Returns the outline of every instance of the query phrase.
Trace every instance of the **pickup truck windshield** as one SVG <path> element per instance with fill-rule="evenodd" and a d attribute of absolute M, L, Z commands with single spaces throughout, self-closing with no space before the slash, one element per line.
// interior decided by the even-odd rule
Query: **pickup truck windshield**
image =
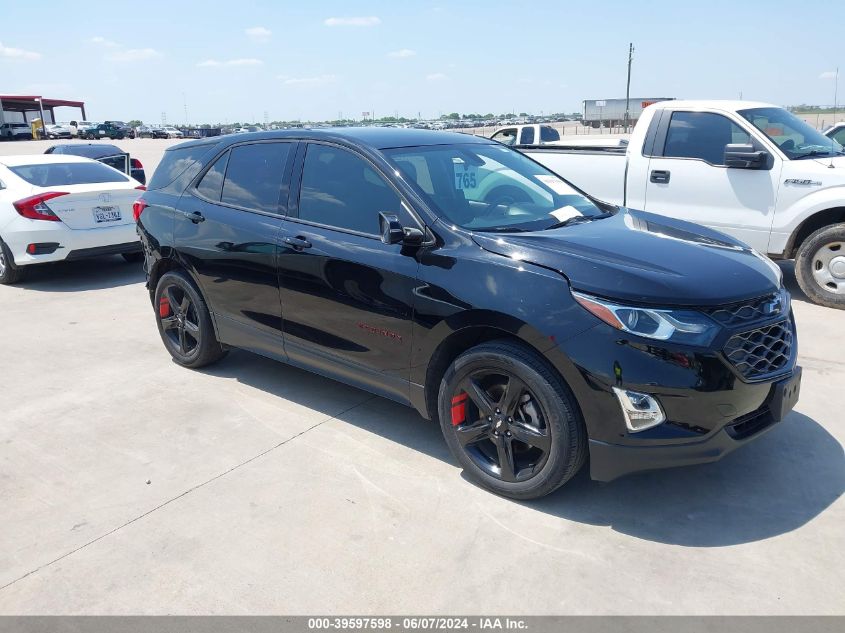
<path fill-rule="evenodd" d="M 607 215 L 604 211 L 562 179 L 520 153 L 498 144 L 471 144 L 422 146 L 390 149 L 383 151 L 411 185 L 440 214 L 450 222 L 470 230 L 500 232 L 541 230 Z"/>
<path fill-rule="evenodd" d="M 751 123 L 771 140 L 791 159 L 798 159 L 810 157 L 827 156 L 842 154 L 845 150 L 839 143 L 823 135 L 808 124 L 791 113 L 781 108 L 754 108 L 739 111 L 740 115 Z"/>

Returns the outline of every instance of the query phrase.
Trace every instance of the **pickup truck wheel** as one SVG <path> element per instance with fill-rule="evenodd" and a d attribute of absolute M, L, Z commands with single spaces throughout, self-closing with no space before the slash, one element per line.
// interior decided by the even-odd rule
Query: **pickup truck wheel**
<path fill-rule="evenodd" d="M 845 222 L 825 227 L 815 232 L 805 239 L 798 250 L 795 267 L 798 284 L 812 302 L 832 308 L 845 309 Z"/>
<path fill-rule="evenodd" d="M 0 239 L 0 284 L 4 285 L 8 285 L 16 283 L 22 279 L 25 272 L 25 268 L 19 268 L 14 266 L 12 254 L 4 242 Z"/>
<path fill-rule="evenodd" d="M 471 480 L 500 495 L 521 500 L 541 497 L 557 489 L 577 473 L 587 456 L 587 435 L 577 403 L 567 385 L 539 355 L 522 345 L 508 341 L 495 341 L 477 346 L 460 355 L 448 369 L 441 382 L 438 403 L 440 425 L 450 450 Z"/>
<path fill-rule="evenodd" d="M 159 332 L 165 347 L 176 363 L 189 368 L 198 368 L 212 364 L 224 357 L 227 352 L 217 340 L 211 318 L 205 302 L 200 293 L 189 278 L 183 272 L 171 271 L 162 276 L 156 286 L 155 307 Z"/>

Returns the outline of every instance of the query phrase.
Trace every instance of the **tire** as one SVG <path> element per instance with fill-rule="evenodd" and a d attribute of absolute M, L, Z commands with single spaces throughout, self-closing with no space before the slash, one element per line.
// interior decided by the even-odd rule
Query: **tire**
<path fill-rule="evenodd" d="M 25 275 L 25 268 L 15 267 L 13 256 L 4 242 L 0 239 L 0 284 L 5 285 L 10 285 L 19 282 Z"/>
<path fill-rule="evenodd" d="M 180 271 L 171 271 L 162 276 L 157 285 L 155 295 L 155 311 L 159 332 L 165 347 L 176 363 L 188 368 L 198 368 L 213 364 L 225 356 L 227 352 L 217 340 L 211 318 L 205 302 L 197 288 L 186 274 Z"/>
<path fill-rule="evenodd" d="M 123 259 L 128 263 L 140 263 L 144 261 L 144 252 L 131 252 L 129 253 L 122 253 Z"/>
<path fill-rule="evenodd" d="M 798 249 L 795 266 L 796 276 L 799 286 L 813 303 L 833 308 L 845 309 L 845 222 L 821 228 L 807 237 Z"/>
<path fill-rule="evenodd" d="M 460 355 L 446 371 L 439 388 L 438 411 L 441 428 L 449 448 L 469 479 L 497 494 L 517 500 L 526 500 L 545 496 L 564 484 L 577 473 L 587 457 L 587 434 L 577 402 L 562 378 L 534 351 L 519 343 L 502 340 L 481 344 Z"/>

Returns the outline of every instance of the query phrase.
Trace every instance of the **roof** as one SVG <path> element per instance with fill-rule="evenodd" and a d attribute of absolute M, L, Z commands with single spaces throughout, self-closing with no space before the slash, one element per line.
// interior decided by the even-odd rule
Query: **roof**
<path fill-rule="evenodd" d="M 0 164 L 10 167 L 14 167 L 26 165 L 47 164 L 55 164 L 81 162 L 89 162 L 90 159 L 77 156 L 69 155 L 41 154 L 30 154 L 28 155 L 20 155 L 0 156 Z"/>
<path fill-rule="evenodd" d="M 198 145 L 223 142 L 227 144 L 247 140 L 282 139 L 286 138 L 308 140 L 339 140 L 367 146 L 372 149 L 381 150 L 392 148 L 431 145 L 445 145 L 475 143 L 494 143 L 490 139 L 459 133 L 432 130 L 374 127 L 351 127 L 347 128 L 297 129 L 277 131 L 243 133 L 190 141 L 169 148 L 174 149 L 191 145 Z"/>
<path fill-rule="evenodd" d="M 4 108 L 9 109 L 10 106 L 21 105 L 33 106 L 33 109 L 36 109 L 35 102 L 40 99 L 43 107 L 50 108 L 66 106 L 71 107 L 81 108 L 85 105 L 83 101 L 79 101 L 45 98 L 39 95 L 0 95 L 0 101 L 3 101 Z"/>
<path fill-rule="evenodd" d="M 652 108 L 668 108 L 677 109 L 681 108 L 696 109 L 711 109 L 731 112 L 753 108 L 764 108 L 780 107 L 773 104 L 761 102 L 734 100 L 705 100 L 680 100 L 664 101 L 658 102 L 650 106 Z"/>

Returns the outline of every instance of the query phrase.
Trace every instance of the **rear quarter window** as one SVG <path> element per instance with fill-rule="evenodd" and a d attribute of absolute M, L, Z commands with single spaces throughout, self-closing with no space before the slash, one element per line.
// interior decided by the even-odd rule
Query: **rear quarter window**
<path fill-rule="evenodd" d="M 148 190 L 158 190 L 166 188 L 182 191 L 199 171 L 202 167 L 201 159 L 213 149 L 217 144 L 202 144 L 173 149 L 166 151 L 162 160 L 156 169 L 148 185 Z"/>
<path fill-rule="evenodd" d="M 30 184 L 41 187 L 50 187 L 68 185 L 125 182 L 129 180 L 126 176 L 97 162 L 85 163 L 59 163 L 15 166 L 8 169 Z"/>

